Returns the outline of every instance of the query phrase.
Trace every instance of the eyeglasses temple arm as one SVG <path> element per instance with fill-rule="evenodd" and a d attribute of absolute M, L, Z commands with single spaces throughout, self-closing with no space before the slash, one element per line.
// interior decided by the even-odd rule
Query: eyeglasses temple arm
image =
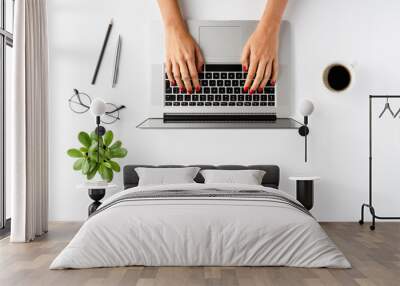
<path fill-rule="evenodd" d="M 112 111 L 106 112 L 104 113 L 106 114 L 110 114 L 116 112 L 125 108 L 127 107 L 123 105 L 121 105 L 121 106 Z"/>

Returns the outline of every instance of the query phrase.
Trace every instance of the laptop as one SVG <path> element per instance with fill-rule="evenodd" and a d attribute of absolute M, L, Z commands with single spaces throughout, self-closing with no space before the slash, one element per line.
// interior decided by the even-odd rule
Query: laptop
<path fill-rule="evenodd" d="M 151 101 L 153 114 L 164 119 L 164 123 L 173 122 L 229 122 L 276 121 L 281 80 L 273 86 L 269 82 L 262 92 L 257 91 L 251 95 L 243 90 L 247 73 L 243 71 L 240 62 L 242 50 L 249 37 L 255 29 L 258 21 L 247 20 L 231 21 L 187 20 L 188 30 L 200 47 L 205 59 L 204 71 L 199 74 L 201 88 L 199 92 L 194 91 L 192 94 L 180 93 L 178 86 L 171 86 L 166 75 L 163 63 L 163 32 L 161 23 L 152 23 L 150 34 L 152 38 L 151 45 L 151 58 L 153 62 L 151 76 L 152 90 Z M 284 40 L 288 24 L 285 20 L 281 25 L 280 42 L 280 65 L 284 64 L 286 51 Z"/>

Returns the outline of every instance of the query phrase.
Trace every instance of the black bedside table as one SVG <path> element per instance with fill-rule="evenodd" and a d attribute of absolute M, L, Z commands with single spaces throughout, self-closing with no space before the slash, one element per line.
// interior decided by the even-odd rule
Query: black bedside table
<path fill-rule="evenodd" d="M 289 177 L 289 181 L 290 180 L 296 181 L 296 198 L 307 210 L 311 210 L 313 208 L 314 200 L 314 181 L 320 179 L 320 177 L 312 176 L 314 177 Z"/>
<path fill-rule="evenodd" d="M 105 185 L 96 184 L 84 183 L 86 184 L 79 185 L 78 188 L 88 190 L 88 194 L 89 196 L 94 202 L 88 206 L 88 216 L 92 215 L 91 214 L 97 210 L 97 209 L 101 204 L 100 200 L 104 198 L 106 191 L 106 190 L 111 189 L 119 187 L 118 186 L 114 184 L 103 184 Z"/>

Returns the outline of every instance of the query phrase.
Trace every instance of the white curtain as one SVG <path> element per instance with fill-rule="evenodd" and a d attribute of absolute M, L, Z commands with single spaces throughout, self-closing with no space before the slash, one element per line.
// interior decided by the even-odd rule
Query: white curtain
<path fill-rule="evenodd" d="M 14 57 L 14 63 L 12 91 L 10 101 L 9 132 L 7 133 L 10 137 L 8 149 L 9 153 L 8 161 L 11 198 L 11 231 L 10 242 L 26 242 L 30 241 L 46 232 L 48 228 L 48 143 L 48 114 L 47 110 L 48 92 L 48 62 L 47 29 L 46 0 L 15 0 L 14 45 L 13 49 Z"/>

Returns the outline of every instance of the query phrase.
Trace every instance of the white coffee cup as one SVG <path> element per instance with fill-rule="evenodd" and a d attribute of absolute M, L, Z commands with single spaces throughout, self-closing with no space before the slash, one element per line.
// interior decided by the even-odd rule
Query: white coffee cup
<path fill-rule="evenodd" d="M 332 92 L 337 93 L 350 90 L 354 83 L 355 78 L 354 77 L 354 64 L 351 64 L 343 62 L 338 61 L 332 63 L 328 65 L 323 69 L 322 76 L 322 80 L 325 87 Z"/>

